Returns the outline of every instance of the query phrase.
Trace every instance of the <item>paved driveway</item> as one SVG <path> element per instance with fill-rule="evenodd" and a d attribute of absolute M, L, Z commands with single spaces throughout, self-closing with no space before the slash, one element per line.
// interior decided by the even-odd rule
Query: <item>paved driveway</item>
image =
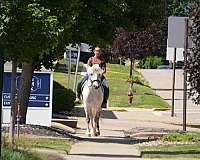
<path fill-rule="evenodd" d="M 171 105 L 172 98 L 172 89 L 171 91 L 172 85 L 172 78 L 173 72 L 172 70 L 158 69 L 147 69 L 143 70 L 138 70 L 149 83 L 152 88 L 156 90 L 157 95 L 161 96 L 167 102 Z M 178 69 L 177 71 L 176 69 L 176 79 L 175 90 L 176 88 L 175 95 L 175 113 L 177 117 L 182 117 L 183 105 L 183 70 Z M 188 100 L 187 103 L 187 118 L 188 122 L 195 123 L 195 124 L 200 122 L 200 106 L 195 105 L 191 100 Z M 165 114 L 170 114 L 170 112 L 165 112 Z"/>

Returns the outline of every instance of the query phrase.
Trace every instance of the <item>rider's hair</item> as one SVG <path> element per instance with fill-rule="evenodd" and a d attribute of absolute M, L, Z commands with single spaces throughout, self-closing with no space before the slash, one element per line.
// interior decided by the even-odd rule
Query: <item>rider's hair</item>
<path fill-rule="evenodd" d="M 101 52 L 101 48 L 97 46 L 96 46 L 93 51 L 94 52 L 96 50 L 100 50 Z"/>

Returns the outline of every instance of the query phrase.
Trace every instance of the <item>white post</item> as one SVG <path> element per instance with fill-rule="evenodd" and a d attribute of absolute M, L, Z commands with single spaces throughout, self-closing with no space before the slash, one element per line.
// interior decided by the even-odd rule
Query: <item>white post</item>
<path fill-rule="evenodd" d="M 71 70 L 71 45 L 68 53 L 69 53 L 69 57 L 65 60 L 68 62 L 68 89 L 70 89 L 70 84 Z"/>
<path fill-rule="evenodd" d="M 77 79 L 78 69 L 79 65 L 80 55 L 81 43 L 78 47 L 78 55 L 76 63 L 76 68 L 75 72 L 74 85 L 73 90 L 75 93 L 76 89 L 76 85 Z"/>

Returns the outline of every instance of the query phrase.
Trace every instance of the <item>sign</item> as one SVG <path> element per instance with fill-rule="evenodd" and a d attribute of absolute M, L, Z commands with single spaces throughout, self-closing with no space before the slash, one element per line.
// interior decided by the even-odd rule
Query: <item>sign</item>
<path fill-rule="evenodd" d="M 168 18 L 168 47 L 177 48 L 184 48 L 185 32 L 186 27 L 185 24 L 185 19 L 188 17 L 174 17 L 172 16 Z"/>
<path fill-rule="evenodd" d="M 176 62 L 179 61 L 184 61 L 184 56 L 183 55 L 184 49 L 182 48 L 177 48 L 176 51 Z M 167 49 L 167 53 L 166 60 L 168 60 L 173 61 L 174 57 L 174 48 L 172 48 L 168 47 Z"/>
<path fill-rule="evenodd" d="M 77 61 L 78 53 L 77 51 L 73 51 L 72 49 L 71 54 L 71 64 L 76 65 Z M 68 59 L 67 60 L 69 59 L 69 54 L 70 53 L 66 52 L 64 54 L 64 59 Z"/>
<path fill-rule="evenodd" d="M 50 74 L 44 73 L 43 74 L 35 73 L 32 79 L 31 93 L 30 94 L 28 107 L 49 107 L 50 99 Z M 4 74 L 4 78 L 3 95 L 3 106 L 11 106 L 11 73 L 9 72 L 5 72 Z M 17 91 L 18 92 L 20 88 L 20 78 L 21 74 L 19 73 L 17 73 L 16 81 Z"/>
<path fill-rule="evenodd" d="M 51 126 L 52 114 L 52 108 L 53 78 L 52 72 L 47 71 L 45 72 L 38 72 L 33 74 L 32 80 L 31 89 L 28 106 L 26 120 L 26 124 L 40 125 L 45 126 Z M 3 123 L 10 123 L 10 116 L 11 110 L 10 112 L 11 106 L 11 72 L 8 68 L 8 71 L 4 72 L 4 78 L 3 93 L 2 97 L 3 105 L 2 115 L 3 117 Z M 17 92 L 19 92 L 20 86 L 21 77 L 21 73 L 17 72 L 16 82 Z"/>
<path fill-rule="evenodd" d="M 176 48 L 176 62 L 179 61 L 184 61 L 184 57 L 183 52 L 184 52 L 184 48 Z M 167 49 L 166 60 L 173 61 L 174 59 L 174 52 L 175 48 L 167 47 Z"/>

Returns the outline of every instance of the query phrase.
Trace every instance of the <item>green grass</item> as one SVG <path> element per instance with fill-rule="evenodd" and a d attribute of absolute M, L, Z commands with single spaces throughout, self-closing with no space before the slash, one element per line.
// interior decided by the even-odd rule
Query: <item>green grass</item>
<path fill-rule="evenodd" d="M 54 72 L 53 76 L 55 81 L 56 81 L 66 88 L 68 87 L 68 82 L 67 75 L 68 77 L 67 73 L 58 72 Z M 70 81 L 70 88 L 73 89 L 74 81 L 74 74 L 71 74 Z M 83 76 L 79 75 L 77 77 L 77 83 L 78 81 L 78 80 Z"/>
<path fill-rule="evenodd" d="M 172 142 L 176 141 L 181 142 L 189 142 L 187 141 L 192 142 L 199 142 L 200 144 L 200 133 L 170 133 L 172 134 L 164 135 L 162 138 L 162 140 L 165 141 L 170 141 Z"/>
<path fill-rule="evenodd" d="M 149 108 L 169 108 L 169 106 L 161 97 L 157 96 L 153 90 L 147 85 L 148 83 L 142 80 L 141 76 L 138 72 L 134 71 L 133 74 L 133 79 L 136 79 L 141 83 L 139 84 L 134 83 L 132 88 L 135 92 L 134 94 L 133 103 L 131 104 L 128 103 L 128 98 L 127 94 L 129 90 L 130 86 L 129 82 L 127 82 L 127 80 L 129 76 L 129 67 L 115 64 L 109 64 L 108 63 L 107 68 L 106 78 L 108 79 L 110 87 L 110 99 L 109 97 L 110 103 L 110 107 L 128 107 Z"/>
<path fill-rule="evenodd" d="M 142 154 L 142 158 L 200 158 L 200 143 L 198 146 L 198 144 L 196 145 L 183 145 L 165 146 L 158 146 L 140 147 L 141 152 Z"/>
<path fill-rule="evenodd" d="M 40 156 L 35 153 L 27 152 L 29 151 L 24 151 L 16 149 L 13 149 L 9 147 L 3 146 L 2 149 L 2 160 L 43 160 Z"/>
<path fill-rule="evenodd" d="M 60 151 L 65 151 L 67 153 L 70 151 L 71 147 L 71 142 L 70 144 L 69 140 L 63 139 L 45 138 L 36 138 L 22 137 L 18 138 L 20 139 L 16 139 L 16 145 L 21 147 L 24 148 L 43 148 L 52 149 Z"/>
<path fill-rule="evenodd" d="M 141 146 L 140 148 L 142 155 L 143 158 L 178 158 L 176 157 L 183 158 L 181 157 L 188 158 L 200 158 L 200 133 L 171 133 L 167 135 L 164 135 L 161 139 L 163 142 L 164 144 L 166 141 L 175 142 L 195 142 L 195 144 L 191 145 L 172 145 L 154 146 Z"/>

